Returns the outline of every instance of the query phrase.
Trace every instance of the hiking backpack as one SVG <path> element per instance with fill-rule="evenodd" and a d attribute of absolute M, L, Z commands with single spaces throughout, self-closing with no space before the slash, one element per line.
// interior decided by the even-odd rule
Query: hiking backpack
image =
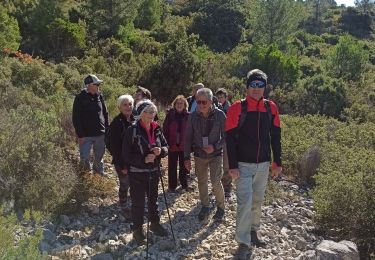
<path fill-rule="evenodd" d="M 239 119 L 238 125 L 237 127 L 239 133 L 239 131 L 243 125 L 246 119 L 247 111 L 247 101 L 246 99 L 242 99 L 241 102 L 241 113 Z M 265 99 L 264 98 L 264 103 L 267 113 L 270 123 L 270 127 L 272 124 L 272 114 L 270 105 L 269 100 Z"/>
<path fill-rule="evenodd" d="M 110 127 L 108 127 L 107 129 L 106 127 L 105 136 L 105 145 L 110 154 L 112 155 L 112 152 L 110 146 L 111 146 L 110 133 Z M 122 125 L 121 136 L 123 136 L 126 129 L 126 127 L 123 119 L 121 118 L 120 117 L 120 121 Z"/>

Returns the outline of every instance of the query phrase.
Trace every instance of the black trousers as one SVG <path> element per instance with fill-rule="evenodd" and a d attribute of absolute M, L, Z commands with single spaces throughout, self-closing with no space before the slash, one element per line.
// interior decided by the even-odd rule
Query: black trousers
<path fill-rule="evenodd" d="M 120 167 L 116 166 L 115 165 L 116 172 L 118 176 L 119 180 L 119 194 L 118 192 L 119 197 L 120 207 L 123 209 L 127 207 L 128 194 L 129 188 L 129 178 L 128 174 L 123 174 L 121 171 Z"/>
<path fill-rule="evenodd" d="M 147 195 L 148 199 L 148 207 L 149 221 L 159 223 L 160 219 L 158 213 L 158 203 L 157 205 L 158 191 L 159 177 L 160 173 L 156 171 L 150 173 L 148 172 L 130 172 L 129 174 L 130 194 L 132 203 L 131 208 L 133 224 L 133 229 L 139 228 L 143 225 L 144 221 L 145 195 Z M 150 193 L 148 192 L 150 187 Z"/>
<path fill-rule="evenodd" d="M 177 185 L 177 164 L 179 164 L 179 178 L 182 188 L 186 188 L 188 186 L 187 179 L 187 174 L 188 172 L 184 165 L 184 152 L 169 152 L 168 155 L 168 187 L 173 190 L 176 189 Z"/>

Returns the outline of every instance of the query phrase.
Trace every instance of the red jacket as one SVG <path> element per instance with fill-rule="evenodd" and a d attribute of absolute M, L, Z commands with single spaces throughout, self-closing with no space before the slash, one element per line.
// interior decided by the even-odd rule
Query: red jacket
<path fill-rule="evenodd" d="M 167 113 L 166 117 L 163 124 L 163 132 L 166 139 L 168 143 L 170 152 L 180 152 L 184 151 L 184 138 L 185 132 L 187 125 L 189 113 L 187 112 L 178 113 L 175 109 L 170 109 Z"/>
<path fill-rule="evenodd" d="M 247 96 L 247 112 L 245 121 L 241 129 L 238 129 L 238 125 L 241 112 L 241 101 L 235 102 L 229 109 L 227 113 L 226 128 L 226 139 L 229 164 L 229 168 L 232 169 L 238 168 L 238 162 L 257 163 L 271 161 L 271 148 L 272 146 L 273 168 L 281 165 L 281 134 L 279 113 L 276 105 L 273 101 L 269 101 L 272 117 L 272 122 L 271 122 L 265 106 L 263 98 L 258 101 Z"/>

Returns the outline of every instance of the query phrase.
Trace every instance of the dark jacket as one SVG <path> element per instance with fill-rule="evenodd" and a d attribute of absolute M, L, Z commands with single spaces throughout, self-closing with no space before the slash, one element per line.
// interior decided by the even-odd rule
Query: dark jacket
<path fill-rule="evenodd" d="M 109 127 L 110 149 L 112 157 L 112 162 L 113 164 L 121 169 L 124 169 L 125 164 L 123 160 L 122 153 L 122 147 L 123 137 L 127 128 L 131 125 L 134 120 L 134 118 L 131 114 L 130 120 L 131 118 L 131 122 L 127 121 L 126 117 L 121 113 L 119 113 L 112 121 Z"/>
<path fill-rule="evenodd" d="M 73 124 L 78 138 L 87 137 L 99 136 L 105 134 L 105 130 L 109 125 L 108 116 L 108 112 L 102 95 L 100 94 L 90 95 L 86 90 L 82 90 L 75 98 L 73 106 L 73 112 L 72 116 L 73 120 Z"/>
<path fill-rule="evenodd" d="M 154 121 L 150 129 L 150 135 L 154 134 L 155 140 L 155 144 L 150 144 L 148 137 L 147 130 L 142 126 L 140 121 L 135 121 L 130 127 L 126 129 L 123 141 L 122 148 L 122 155 L 125 167 L 129 168 L 132 166 L 146 171 L 151 168 L 155 168 L 159 166 L 159 162 L 161 158 L 167 156 L 168 152 L 168 145 L 166 140 L 159 125 Z M 152 165 L 147 165 L 145 162 L 145 157 L 149 154 L 152 147 L 161 147 L 161 154 L 157 158 Z"/>
<path fill-rule="evenodd" d="M 175 109 L 170 109 L 167 113 L 166 117 L 163 124 L 163 132 L 169 146 L 169 151 L 174 152 L 180 152 L 184 151 L 184 138 L 188 121 L 189 113 L 184 111 L 182 113 L 178 113 Z"/>
<path fill-rule="evenodd" d="M 273 161 L 277 166 L 281 166 L 281 134 L 279 113 L 276 105 L 273 101 L 269 101 L 272 117 L 272 122 L 266 109 L 263 98 L 258 101 L 247 96 L 247 111 L 246 118 L 241 129 L 238 129 L 238 124 L 241 113 L 241 101 L 235 102 L 229 109 L 227 114 L 226 129 L 226 142 L 228 154 L 229 166 L 230 169 L 238 168 L 238 162 L 255 163 L 259 163 L 269 161 L 271 160 L 271 154 L 270 147 L 272 147 L 273 157 Z"/>
<path fill-rule="evenodd" d="M 221 108 L 226 115 L 230 106 L 230 102 L 228 101 L 227 101 L 223 104 L 221 104 Z"/>
<path fill-rule="evenodd" d="M 223 148 L 225 144 L 225 123 L 226 117 L 223 111 L 217 108 L 213 104 L 213 108 L 210 112 L 207 118 L 203 116 L 200 112 L 196 111 L 191 113 L 189 116 L 187 130 L 186 128 L 184 151 L 184 158 L 189 160 L 190 156 L 190 152 L 194 152 L 194 156 L 205 158 L 210 158 L 221 155 Z M 214 153 L 208 154 L 202 150 L 203 146 L 203 139 L 204 135 L 208 137 L 208 144 L 213 145 L 214 147 Z"/>

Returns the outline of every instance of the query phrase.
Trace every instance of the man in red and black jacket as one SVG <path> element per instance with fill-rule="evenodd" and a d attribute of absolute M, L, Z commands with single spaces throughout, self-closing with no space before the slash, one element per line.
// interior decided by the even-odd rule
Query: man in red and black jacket
<path fill-rule="evenodd" d="M 235 102 L 229 109 L 227 113 L 226 128 L 226 142 L 228 151 L 229 169 L 229 173 L 235 181 L 237 188 L 237 198 L 236 241 L 240 244 L 236 253 L 237 258 L 242 259 L 246 259 L 251 253 L 250 249 L 251 243 L 256 246 L 264 246 L 265 243 L 258 238 L 257 233 L 260 227 L 261 207 L 263 201 L 269 173 L 269 168 L 271 160 L 271 147 L 273 160 L 272 167 L 272 178 L 278 177 L 281 172 L 281 137 L 280 120 L 277 106 L 274 102 L 267 100 L 263 97 L 264 92 L 267 82 L 267 77 L 265 73 L 258 69 L 250 71 L 247 76 L 247 96 L 245 100 Z"/>

